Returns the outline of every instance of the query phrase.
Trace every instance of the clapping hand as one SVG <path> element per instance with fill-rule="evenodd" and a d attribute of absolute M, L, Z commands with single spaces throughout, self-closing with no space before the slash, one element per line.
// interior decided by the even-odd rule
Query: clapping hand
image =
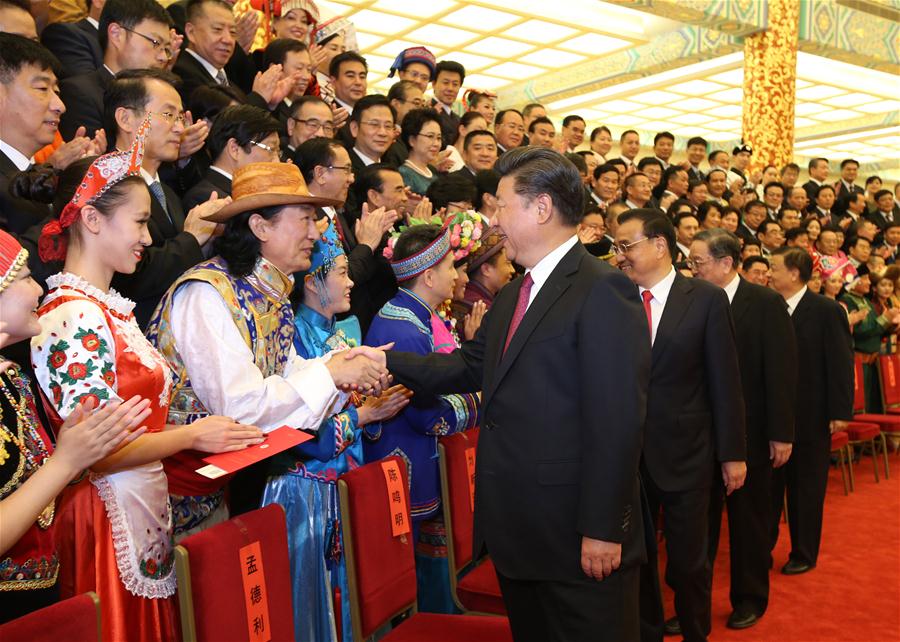
<path fill-rule="evenodd" d="M 363 405 L 357 409 L 360 426 L 380 421 L 384 421 L 392 418 L 405 408 L 414 393 L 401 385 L 397 384 L 383 391 L 380 396 L 368 396 Z"/>
<path fill-rule="evenodd" d="M 184 113 L 184 129 L 181 136 L 179 151 L 179 160 L 189 159 L 197 152 L 202 149 L 209 134 L 209 125 L 202 119 L 195 123 L 189 110 Z"/>
<path fill-rule="evenodd" d="M 56 170 L 63 170 L 76 161 L 87 156 L 93 156 L 105 153 L 107 146 L 107 140 L 103 129 L 96 130 L 93 138 L 86 137 L 86 127 L 80 126 L 71 140 L 59 146 L 47 160 Z"/>
<path fill-rule="evenodd" d="M 463 328 L 464 340 L 469 341 L 475 337 L 480 326 L 487 311 L 487 307 L 484 301 L 480 300 L 474 303 L 471 310 L 464 318 Z"/>

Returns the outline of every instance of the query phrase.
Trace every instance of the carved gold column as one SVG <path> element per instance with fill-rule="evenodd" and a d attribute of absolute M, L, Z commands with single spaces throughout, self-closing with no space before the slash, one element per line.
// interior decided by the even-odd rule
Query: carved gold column
<path fill-rule="evenodd" d="M 742 125 L 743 140 L 753 148 L 752 167 L 758 170 L 771 163 L 779 167 L 793 160 L 794 124 L 796 93 L 796 77 L 800 0 L 768 0 L 768 18 L 766 31 L 745 38 Z"/>

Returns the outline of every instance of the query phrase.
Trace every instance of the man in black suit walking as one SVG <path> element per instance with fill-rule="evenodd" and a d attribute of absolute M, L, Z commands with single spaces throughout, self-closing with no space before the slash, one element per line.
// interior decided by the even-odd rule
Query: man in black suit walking
<path fill-rule="evenodd" d="M 727 497 L 730 551 L 730 598 L 733 610 L 727 622 L 729 628 L 741 629 L 754 625 L 767 609 L 769 592 L 769 534 L 771 522 L 772 471 L 783 466 L 790 456 L 794 434 L 794 391 L 797 385 L 797 362 L 795 337 L 785 302 L 775 291 L 743 280 L 736 271 L 740 263 L 740 240 L 722 228 L 699 232 L 690 247 L 690 263 L 696 276 L 723 288 L 730 301 L 735 327 L 746 415 L 748 473 L 745 485 Z M 710 517 L 710 566 L 714 565 L 719 540 L 723 505 L 726 499 L 719 486 L 715 484 L 711 498 Z"/>
<path fill-rule="evenodd" d="M 775 251 L 771 259 L 771 285 L 786 301 L 795 332 L 799 362 L 804 370 L 796 388 L 796 415 L 794 448 L 788 463 L 776 472 L 772 496 L 773 507 L 771 548 L 778 539 L 778 525 L 786 487 L 791 549 L 789 560 L 781 569 L 783 574 L 792 575 L 807 572 L 816 566 L 821 538 L 823 511 L 830 458 L 830 434 L 846 428 L 847 421 L 852 418 L 854 361 L 851 336 L 846 311 L 834 301 L 808 291 L 807 284 L 812 274 L 812 259 L 804 249 L 783 247 Z"/>
<path fill-rule="evenodd" d="M 705 640 L 711 629 L 711 573 L 708 556 L 709 501 L 714 470 L 719 467 L 727 494 L 742 487 L 746 473 L 745 413 L 733 324 L 727 297 L 721 289 L 701 280 L 687 278 L 676 272 L 671 261 L 676 249 L 675 232 L 670 220 L 657 209 L 637 209 L 623 213 L 618 220 L 614 248 L 619 267 L 638 285 L 646 316 L 644 322 L 651 326 L 652 360 L 641 474 L 654 521 L 662 509 L 667 552 L 666 581 L 675 591 L 675 608 L 683 637 L 689 642 Z M 663 637 L 664 623 L 655 556 L 651 558 L 641 577 L 641 616 L 642 640 L 659 640 Z"/>
<path fill-rule="evenodd" d="M 499 175 L 497 220 L 506 237 L 507 253 L 528 271 L 500 292 L 474 340 L 451 354 L 412 355 L 388 352 L 388 366 L 397 380 L 421 393 L 482 392 L 483 421 L 476 467 L 474 546 L 478 555 L 487 550 L 496 568 L 516 642 L 564 640 L 638 640 L 638 566 L 645 558 L 637 472 L 649 372 L 650 342 L 635 289 L 621 274 L 587 254 L 574 232 L 581 215 L 583 192 L 579 171 L 559 154 L 545 148 L 527 147 L 509 151 L 497 164 Z M 615 363 L 615 372 L 605 376 L 595 368 L 597 363 Z"/>
<path fill-rule="evenodd" d="M 87 2 L 88 12 L 87 17 L 76 22 L 47 24 L 41 35 L 41 41 L 62 63 L 61 78 L 84 74 L 98 69 L 102 64 L 102 54 L 98 31 L 100 15 L 104 5 L 103 0 L 90 0 Z"/>

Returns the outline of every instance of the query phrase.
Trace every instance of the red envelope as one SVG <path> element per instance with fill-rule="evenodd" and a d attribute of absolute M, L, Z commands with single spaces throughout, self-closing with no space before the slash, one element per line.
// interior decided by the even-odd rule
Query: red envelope
<path fill-rule="evenodd" d="M 283 426 L 266 434 L 265 442 L 236 451 L 211 455 L 202 459 L 209 465 L 196 469 L 197 473 L 210 479 L 214 479 L 237 471 L 268 458 L 306 441 L 313 439 L 313 435 L 287 426 Z"/>

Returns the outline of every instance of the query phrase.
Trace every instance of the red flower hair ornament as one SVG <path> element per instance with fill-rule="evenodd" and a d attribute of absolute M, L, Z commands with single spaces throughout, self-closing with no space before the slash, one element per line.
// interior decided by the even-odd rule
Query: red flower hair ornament
<path fill-rule="evenodd" d="M 67 241 L 64 235 L 65 230 L 75 222 L 83 206 L 93 203 L 115 185 L 128 177 L 140 175 L 142 163 L 145 139 L 150 127 L 150 119 L 149 114 L 137 131 L 132 147 L 128 150 L 109 153 L 98 157 L 91 163 L 73 197 L 66 205 L 57 219 L 53 219 L 43 227 L 38 243 L 39 257 L 45 262 L 64 260 L 66 256 Z"/>

